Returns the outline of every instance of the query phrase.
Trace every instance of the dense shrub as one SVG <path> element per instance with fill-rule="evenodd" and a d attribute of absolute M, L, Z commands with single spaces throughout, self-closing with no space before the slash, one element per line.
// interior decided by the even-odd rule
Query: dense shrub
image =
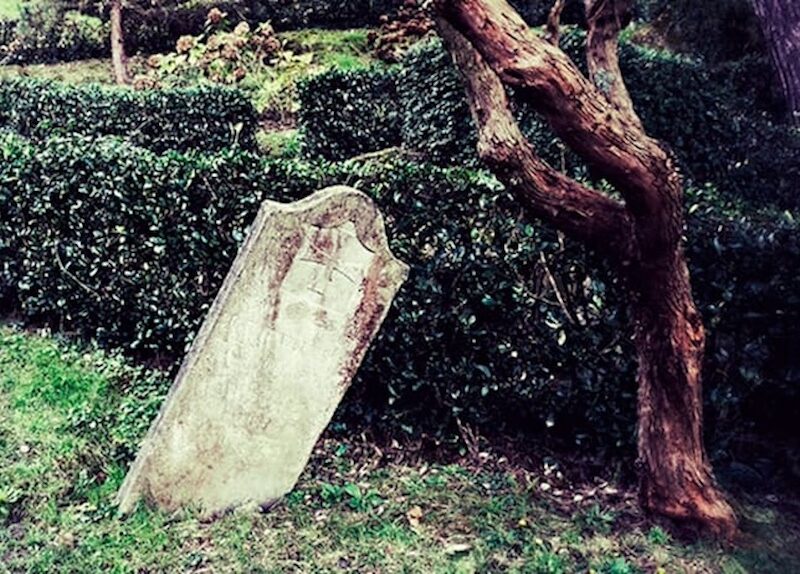
<path fill-rule="evenodd" d="M 157 3 L 143 2 L 142 6 L 124 11 L 123 23 L 126 51 L 130 54 L 141 53 L 148 54 L 173 51 L 179 38 L 186 35 L 195 36 L 203 33 L 211 4 L 191 2 L 161 2 Z M 249 11 L 237 1 L 221 1 L 212 4 L 229 15 L 230 19 L 235 22 L 248 17 Z M 104 14 L 104 18 L 108 20 L 108 14 Z"/>
<path fill-rule="evenodd" d="M 730 61 L 750 56 L 755 53 L 767 54 L 767 48 L 755 13 L 750 0 L 718 0 L 714 2 L 698 2 L 691 0 L 641 0 L 644 16 L 651 20 L 657 29 L 668 38 L 672 46 L 678 46 L 702 55 L 713 61 L 725 60 Z"/>
<path fill-rule="evenodd" d="M 453 96 L 463 93 L 463 87 L 449 55 L 444 49 L 430 49 L 430 42 L 414 46 L 407 54 L 397 80 L 402 120 L 402 137 L 405 147 L 424 152 L 430 161 L 443 165 L 470 162 L 474 162 L 476 155 L 477 135 L 466 98 Z"/>
<path fill-rule="evenodd" d="M 19 19 L 14 23 L 13 30 L 4 31 L 0 43 L 0 55 L 6 63 L 33 63 L 63 60 L 67 61 L 101 56 L 109 52 L 108 27 L 99 17 L 79 12 L 77 2 L 42 0 L 33 0 L 22 4 Z"/>
<path fill-rule="evenodd" d="M 800 361 L 796 355 L 800 343 L 800 244 L 797 221 L 789 214 L 762 213 L 744 217 L 739 209 L 727 209 L 725 216 L 719 213 L 723 200 L 709 189 L 692 192 L 689 199 L 688 251 L 694 289 L 702 308 L 707 329 L 706 390 L 710 404 L 716 405 L 707 418 L 707 431 L 721 437 L 742 437 L 755 426 L 757 431 L 782 434 L 792 439 L 794 425 L 791 421 L 800 407 Z M 755 211 L 751 205 L 745 209 L 751 213 Z"/>
<path fill-rule="evenodd" d="M 27 317 L 109 343 L 178 359 L 201 322 L 262 199 L 293 200 L 332 182 L 355 185 L 374 196 L 386 216 L 393 251 L 413 269 L 364 365 L 344 412 L 363 420 L 437 431 L 459 418 L 465 422 L 492 423 L 497 428 L 545 431 L 593 444 L 619 445 L 631 442 L 635 397 L 632 353 L 620 299 L 601 262 L 590 261 L 583 250 L 542 225 L 525 222 L 517 205 L 495 181 L 479 173 L 397 161 L 365 164 L 267 160 L 232 149 L 216 155 L 154 154 L 114 139 L 56 139 L 37 146 L 7 135 L 0 147 L 0 247 L 3 251 L 0 285 L 5 285 L 7 299 Z M 753 412 L 754 403 L 787 409 L 798 406 L 798 335 L 800 241 L 794 224 L 769 219 L 749 220 L 715 207 L 719 200 L 707 190 L 691 194 L 690 251 L 696 291 L 710 329 L 706 387 L 712 407 L 709 428 L 719 436 L 748 421 L 779 424 L 778 410 Z M 769 395 L 770 402 L 753 402 L 756 395 Z M 759 419 L 741 419 L 745 412 Z"/>
<path fill-rule="evenodd" d="M 713 72 L 695 60 L 623 42 L 620 52 L 621 65 L 634 102 L 648 132 L 667 143 L 677 155 L 685 173 L 697 182 L 713 182 L 722 192 L 761 202 L 770 202 L 785 208 L 796 208 L 800 203 L 793 182 L 800 180 L 800 133 L 773 121 L 768 113 L 753 108 L 751 98 L 754 94 L 745 84 L 732 84 L 739 67 Z M 401 109 L 403 142 L 406 147 L 423 153 L 432 161 L 444 164 L 474 162 L 476 157 L 474 128 L 456 70 L 437 39 L 409 51 L 397 81 Z M 545 159 L 565 168 L 574 175 L 584 176 L 588 169 L 571 154 L 527 106 L 519 104 L 516 111 L 523 129 Z M 316 113 L 311 151 L 326 147 L 326 142 L 350 134 L 349 148 L 372 149 L 374 145 L 362 122 L 357 130 L 348 130 L 348 118 L 331 114 L 326 118 Z M 357 89 L 359 102 L 366 107 L 370 98 L 357 72 L 349 77 L 355 86 L 347 86 L 342 77 L 331 78 L 330 87 L 342 100 Z M 574 29 L 563 35 L 562 46 L 582 68 L 584 33 Z M 324 76 L 317 80 L 317 89 L 303 100 L 303 105 L 322 106 L 315 98 L 325 99 L 328 90 Z"/>
<path fill-rule="evenodd" d="M 510 0 L 510 4 L 514 7 L 527 23 L 533 26 L 542 26 L 547 22 L 548 16 L 555 2 L 550 0 Z M 561 16 L 561 20 L 562 24 L 577 24 L 585 21 L 585 10 L 582 0 L 567 0 Z"/>
<path fill-rule="evenodd" d="M 301 82 L 298 90 L 300 105 L 299 122 L 307 152 L 311 155 L 331 159 L 343 159 L 362 153 L 401 145 L 401 127 L 397 92 L 396 75 L 388 69 L 376 68 L 371 70 L 347 71 L 334 69 Z"/>
<path fill-rule="evenodd" d="M 4 57 L 3 51 L 3 47 L 10 43 L 14 38 L 17 24 L 16 20 L 0 19 L 0 57 Z"/>
<path fill-rule="evenodd" d="M 251 17 L 258 21 L 270 20 L 279 30 L 312 27 L 347 28 L 376 25 L 382 15 L 390 14 L 402 4 L 402 0 L 258 0 L 246 0 L 251 12 Z"/>
<path fill-rule="evenodd" d="M 74 86 L 47 81 L 20 78 L 0 81 L 0 126 L 12 129 L 25 136 L 38 139 L 71 133 L 86 135 L 119 135 L 138 145 L 157 151 L 199 149 L 214 150 L 237 144 L 246 148 L 253 147 L 257 117 L 252 105 L 241 93 L 227 88 L 206 86 L 189 89 L 138 91 L 89 85 Z"/>

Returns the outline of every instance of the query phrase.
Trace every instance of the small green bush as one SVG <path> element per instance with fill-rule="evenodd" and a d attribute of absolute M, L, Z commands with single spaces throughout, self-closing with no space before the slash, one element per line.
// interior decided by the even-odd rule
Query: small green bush
<path fill-rule="evenodd" d="M 347 71 L 334 69 L 302 81 L 298 87 L 300 105 L 299 120 L 306 152 L 310 155 L 331 160 L 345 159 L 363 153 L 401 145 L 401 122 L 397 91 L 396 73 L 382 68 L 373 68 L 367 70 Z"/>
<path fill-rule="evenodd" d="M 265 159 L 233 149 L 214 154 L 155 154 L 115 139 L 59 138 L 38 145 L 7 134 L 0 145 L 0 281 L 7 304 L 29 319 L 130 350 L 179 359 L 204 316 L 262 199 L 295 200 L 328 184 L 353 184 L 374 197 L 385 215 L 393 251 L 413 268 L 340 413 L 343 418 L 417 430 L 443 430 L 457 419 L 501 429 L 545 432 L 584 444 L 615 447 L 631 443 L 635 416 L 634 357 L 627 331 L 625 304 L 604 264 L 548 228 L 525 219 L 520 208 L 495 180 L 480 173 L 398 161 L 379 163 L 336 163 Z M 796 224 L 773 217 L 745 218 L 706 188 L 690 193 L 689 250 L 695 290 L 709 329 L 705 387 L 709 399 L 708 430 L 718 446 L 733 428 L 784 429 L 798 403 L 798 325 L 800 321 L 800 239 Z"/>
<path fill-rule="evenodd" d="M 71 2 L 44 0 L 32 0 L 22 4 L 20 17 L 14 22 L 13 29 L 6 29 L 0 36 L 0 56 L 8 63 L 16 63 L 20 64 L 75 60 L 102 56 L 109 52 L 108 27 L 100 18 L 76 10 L 77 6 Z"/>
<path fill-rule="evenodd" d="M 89 85 L 73 86 L 50 81 L 21 78 L 0 80 L 0 127 L 11 129 L 27 137 L 38 139 L 73 133 L 90 136 L 119 135 L 137 145 L 157 151 L 198 149 L 215 150 L 235 145 L 247 148 L 255 147 L 256 112 L 247 98 L 237 91 L 221 87 L 204 86 L 195 88 L 151 91 L 138 91 Z"/>

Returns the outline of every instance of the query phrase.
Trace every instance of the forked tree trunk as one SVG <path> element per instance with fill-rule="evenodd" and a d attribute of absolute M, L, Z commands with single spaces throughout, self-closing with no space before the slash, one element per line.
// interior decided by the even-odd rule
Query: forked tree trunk
<path fill-rule="evenodd" d="M 130 83 L 130 78 L 128 68 L 128 61 L 124 45 L 124 37 L 122 23 L 122 0 L 111 0 L 110 20 L 111 32 L 110 36 L 113 68 L 116 83 L 122 85 L 126 85 Z"/>
<path fill-rule="evenodd" d="M 717 536 L 732 538 L 737 532 L 737 518 L 716 485 L 703 445 L 701 376 L 705 331 L 693 300 L 683 244 L 683 184 L 673 158 L 659 142 L 648 136 L 635 112 L 618 65 L 616 38 L 629 18 L 630 0 L 585 0 L 589 30 L 587 48 L 590 77 L 586 78 L 557 45 L 557 17 L 553 17 L 547 40 L 531 30 L 505 0 L 437 0 L 439 30 L 462 75 L 471 111 L 478 129 L 479 152 L 483 160 L 529 212 L 607 256 L 623 279 L 633 307 L 635 339 L 639 365 L 638 434 L 641 500 L 645 509 Z M 558 136 L 611 183 L 622 196 L 622 202 L 564 175 L 541 160 L 521 132 L 511 110 L 504 85 L 510 85 L 545 118 Z"/>
<path fill-rule="evenodd" d="M 795 125 L 800 125 L 800 3 L 796 0 L 753 0 L 753 6 L 758 17 L 769 48 L 773 65 L 776 71 L 789 112 Z"/>

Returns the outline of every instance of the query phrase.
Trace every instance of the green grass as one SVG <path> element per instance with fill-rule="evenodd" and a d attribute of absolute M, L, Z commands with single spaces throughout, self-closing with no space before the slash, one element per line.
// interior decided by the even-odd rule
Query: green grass
<path fill-rule="evenodd" d="M 52 64 L 12 65 L 6 65 L 0 66 L 0 78 L 6 77 L 27 76 L 60 81 L 73 84 L 88 83 L 110 84 L 114 83 L 113 71 L 110 60 L 95 59 L 77 61 Z"/>
<path fill-rule="evenodd" d="M 640 518 L 629 494 L 588 497 L 583 503 L 573 503 L 573 490 L 560 495 L 542 490 L 539 470 L 513 468 L 493 457 L 478 467 L 412 459 L 399 448 L 385 457 L 367 443 L 324 438 L 295 491 L 266 515 L 246 507 L 214 521 L 199 521 L 187 513 L 168 514 L 142 507 L 125 519 L 117 517 L 112 501 L 134 452 L 169 383 L 161 376 L 131 366 L 119 357 L 57 341 L 51 337 L 0 327 L 0 571 L 21 572 L 331 572 L 440 573 L 507 572 L 538 574 L 593 572 L 599 574 L 662 573 L 787 573 L 800 571 L 797 521 L 767 502 L 741 505 L 748 541 L 735 551 L 708 544 L 682 545 L 661 528 Z"/>
<path fill-rule="evenodd" d="M 0 19 L 11 19 L 15 18 L 19 15 L 22 2 L 21 0 L 0 0 Z"/>

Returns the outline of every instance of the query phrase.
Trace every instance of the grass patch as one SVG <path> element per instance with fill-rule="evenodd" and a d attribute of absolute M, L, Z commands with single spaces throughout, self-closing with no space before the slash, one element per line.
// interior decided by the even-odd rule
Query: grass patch
<path fill-rule="evenodd" d="M 91 59 L 65 62 L 51 64 L 7 65 L 0 66 L 0 78 L 7 77 L 27 76 L 45 79 L 55 80 L 67 83 L 78 84 L 86 83 L 113 84 L 114 80 L 113 71 L 110 59 Z M 133 70 L 138 67 L 138 58 L 133 58 Z"/>
<path fill-rule="evenodd" d="M 686 545 L 632 513 L 625 497 L 596 501 L 568 511 L 561 503 L 566 496 L 542 491 L 537 473 L 498 465 L 471 467 L 465 464 L 396 463 L 367 444 L 328 438 L 322 440 L 297 489 L 269 514 L 245 508 L 210 522 L 200 522 L 187 513 L 166 514 L 142 507 L 125 519 L 117 518 L 112 500 L 137 447 L 169 384 L 161 375 L 131 366 L 118 357 L 35 334 L 0 327 L 0 561 L 10 572 L 165 572 L 188 571 L 229 572 L 385 572 L 432 573 L 516 572 L 529 574 L 682 572 L 703 573 L 799 572 L 797 521 L 774 505 L 746 504 L 742 506 L 748 542 L 734 551 L 706 544 Z"/>
<path fill-rule="evenodd" d="M 20 9 L 22 4 L 22 0 L 0 0 L 0 19 L 12 19 L 17 18 L 20 14 Z"/>

